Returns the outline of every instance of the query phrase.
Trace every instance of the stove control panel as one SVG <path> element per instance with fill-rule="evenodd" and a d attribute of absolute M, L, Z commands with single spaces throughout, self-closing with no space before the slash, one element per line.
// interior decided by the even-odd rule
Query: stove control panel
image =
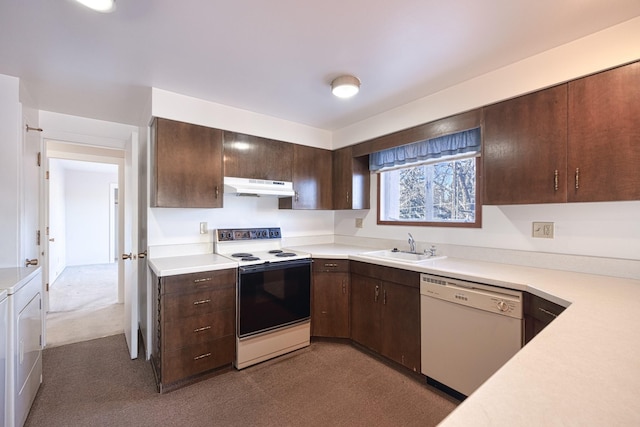
<path fill-rule="evenodd" d="M 243 229 L 218 229 L 216 233 L 216 238 L 218 242 L 239 241 L 248 240 L 271 239 L 281 239 L 281 232 L 280 228 L 245 228 Z"/>

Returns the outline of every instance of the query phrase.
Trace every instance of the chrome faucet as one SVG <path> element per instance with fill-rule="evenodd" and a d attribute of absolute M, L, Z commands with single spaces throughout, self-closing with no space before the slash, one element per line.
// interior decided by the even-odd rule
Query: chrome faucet
<path fill-rule="evenodd" d="M 416 252 L 415 241 L 411 233 L 408 233 L 409 237 L 408 241 L 411 253 L 415 253 Z"/>
<path fill-rule="evenodd" d="M 437 253 L 437 250 L 435 245 L 431 245 L 430 249 L 425 249 L 424 252 L 426 254 L 430 257 L 435 257 Z"/>

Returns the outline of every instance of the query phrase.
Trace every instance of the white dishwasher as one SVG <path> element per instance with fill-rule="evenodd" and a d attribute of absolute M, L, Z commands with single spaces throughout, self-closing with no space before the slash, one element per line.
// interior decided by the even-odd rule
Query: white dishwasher
<path fill-rule="evenodd" d="M 421 312 L 421 371 L 428 377 L 466 396 L 474 391 L 516 353 L 522 346 L 523 336 L 522 305 L 522 292 L 454 279 L 425 274 L 421 274 L 420 290 Z"/>

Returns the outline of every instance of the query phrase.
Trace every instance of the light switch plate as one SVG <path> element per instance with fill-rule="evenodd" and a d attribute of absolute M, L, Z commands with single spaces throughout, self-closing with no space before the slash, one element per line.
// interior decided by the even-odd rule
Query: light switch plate
<path fill-rule="evenodd" d="M 208 223 L 206 222 L 200 222 L 200 234 L 207 234 L 208 232 Z"/>
<path fill-rule="evenodd" d="M 532 237 L 537 238 L 547 238 L 554 239 L 554 222 L 533 222 L 532 229 Z"/>

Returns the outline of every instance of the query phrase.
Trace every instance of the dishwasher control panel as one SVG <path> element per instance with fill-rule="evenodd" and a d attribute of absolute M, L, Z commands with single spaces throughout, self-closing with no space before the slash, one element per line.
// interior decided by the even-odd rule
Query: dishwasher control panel
<path fill-rule="evenodd" d="M 420 285 L 421 295 L 447 301 L 477 309 L 520 319 L 523 317 L 523 299 L 522 292 L 514 290 L 454 279 L 447 278 L 425 274 L 421 274 L 421 283 Z"/>

